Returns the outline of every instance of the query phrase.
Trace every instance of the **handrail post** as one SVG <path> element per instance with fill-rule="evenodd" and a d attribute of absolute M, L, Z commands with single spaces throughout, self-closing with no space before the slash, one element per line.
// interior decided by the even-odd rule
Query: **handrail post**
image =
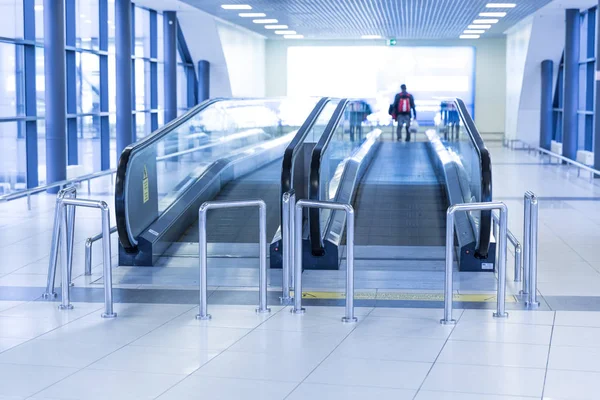
<path fill-rule="evenodd" d="M 347 263 L 346 280 L 346 296 L 345 315 L 342 319 L 343 322 L 348 323 L 353 323 L 358 321 L 354 314 L 354 244 L 355 222 L 354 209 L 349 205 L 345 206 L 347 216 L 346 221 L 347 226 L 346 243 L 346 259 Z"/>
<path fill-rule="evenodd" d="M 112 276 L 111 244 L 110 229 L 110 212 L 106 202 L 101 202 L 102 224 L 102 231 L 103 267 L 104 283 L 105 305 L 105 311 L 101 316 L 104 318 L 114 318 L 118 315 L 113 310 Z"/>
<path fill-rule="evenodd" d="M 60 201 L 60 226 L 59 230 L 60 240 L 59 238 L 60 255 L 63 267 L 61 273 L 61 303 L 58 309 L 65 310 L 73 309 L 73 307 L 70 303 L 70 294 L 69 265 L 69 258 L 68 251 L 69 253 L 68 238 L 69 233 L 68 230 L 69 226 L 68 223 L 67 208 L 62 199 Z"/>
<path fill-rule="evenodd" d="M 492 315 L 497 318 L 504 318 L 508 317 L 508 313 L 505 310 L 506 286 L 506 264 L 507 252 L 508 208 L 503 203 L 499 208 L 500 212 L 499 231 L 499 236 L 498 241 L 499 245 L 498 254 L 498 276 L 497 299 L 497 311 Z"/>
<path fill-rule="evenodd" d="M 451 207 L 447 210 L 446 223 L 446 238 L 445 261 L 445 274 L 444 297 L 444 317 L 440 322 L 445 325 L 455 325 L 457 321 L 452 318 L 453 306 L 453 269 L 454 247 L 454 217 L 455 209 Z"/>
<path fill-rule="evenodd" d="M 305 310 L 302 306 L 302 266 L 303 250 L 302 219 L 302 206 L 299 201 L 294 207 L 294 255 L 295 259 L 294 266 L 294 305 L 291 312 L 295 314 L 304 314 Z"/>
<path fill-rule="evenodd" d="M 284 193 L 282 199 L 282 294 L 280 298 L 281 304 L 289 304 L 291 300 L 290 291 L 290 265 L 293 265 L 293 243 L 291 240 L 291 225 L 293 225 L 292 217 L 293 209 L 295 205 L 295 195 L 292 191 Z"/>
<path fill-rule="evenodd" d="M 538 230 L 539 226 L 538 213 L 539 206 L 537 197 L 531 192 L 530 202 L 530 222 L 529 224 L 530 228 L 529 235 L 530 237 L 529 242 L 530 248 L 525 252 L 529 253 L 529 260 L 530 264 L 529 271 L 529 291 L 528 298 L 525 305 L 529 308 L 536 308 L 540 306 L 540 303 L 537 299 L 537 265 L 538 243 Z"/>
<path fill-rule="evenodd" d="M 55 291 L 55 283 L 56 271 L 58 259 L 60 240 L 62 201 L 65 198 L 77 198 L 77 190 L 75 186 L 69 186 L 59 191 L 56 198 L 54 219 L 50 254 L 49 259 L 47 282 L 46 290 L 42 297 L 45 299 L 52 299 L 57 297 L 57 293 Z"/>
<path fill-rule="evenodd" d="M 515 265 L 514 278 L 514 282 L 521 282 L 522 280 L 522 247 L 520 243 L 516 243 L 518 244 L 515 247 Z"/>
<path fill-rule="evenodd" d="M 72 280 L 73 253 L 73 249 L 75 229 L 75 219 L 76 207 L 71 205 L 66 206 L 67 213 L 68 235 L 68 240 L 67 244 L 68 252 L 68 281 L 70 286 L 74 286 Z"/>
<path fill-rule="evenodd" d="M 199 312 L 195 318 L 199 320 L 208 320 L 212 318 L 207 311 L 207 264 L 208 260 L 207 249 L 206 227 L 207 213 L 209 209 L 222 209 L 248 207 L 257 207 L 259 210 L 259 264 L 259 307 L 255 310 L 259 313 L 268 313 L 272 311 L 267 307 L 268 298 L 267 288 L 268 282 L 267 259 L 266 210 L 266 205 L 264 201 L 260 200 L 251 200 L 247 201 L 211 201 L 203 203 L 199 209 L 199 260 L 200 268 L 199 285 L 200 289 L 199 300 Z"/>
<path fill-rule="evenodd" d="M 529 293 L 530 270 L 531 266 L 530 259 L 530 252 L 529 250 L 531 246 L 530 242 L 531 238 L 530 232 L 531 230 L 531 197 L 534 193 L 527 191 L 524 196 L 524 217 L 523 240 L 523 274 L 521 294 L 526 298 Z"/>
<path fill-rule="evenodd" d="M 85 242 L 85 264 L 84 273 L 87 277 L 88 276 L 92 274 L 91 269 L 92 271 L 92 245 L 93 243 L 90 237 Z"/>
<path fill-rule="evenodd" d="M 208 208 L 205 203 L 199 208 L 199 263 L 200 267 L 199 284 L 199 314 L 195 315 L 197 320 L 210 320 L 211 316 L 207 311 L 207 250 L 206 227 L 206 215 Z"/>

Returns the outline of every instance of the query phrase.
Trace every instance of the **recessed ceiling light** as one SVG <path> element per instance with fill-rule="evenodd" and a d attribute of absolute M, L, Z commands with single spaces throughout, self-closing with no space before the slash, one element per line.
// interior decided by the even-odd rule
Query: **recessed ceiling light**
<path fill-rule="evenodd" d="M 274 24 L 278 23 L 278 20 L 276 19 L 257 19 L 252 21 L 254 22 L 252 23 L 261 24 Z"/>
<path fill-rule="evenodd" d="M 300 39 L 304 38 L 304 36 L 299 34 L 295 34 L 297 35 L 284 35 L 283 37 L 286 39 Z"/>
<path fill-rule="evenodd" d="M 273 32 L 278 35 L 296 35 L 297 33 L 296 31 L 292 30 L 277 30 Z"/>
<path fill-rule="evenodd" d="M 239 13 L 238 15 L 243 18 L 257 18 L 266 17 L 266 14 L 264 13 Z"/>
<path fill-rule="evenodd" d="M 464 34 L 484 34 L 485 32 L 485 30 L 478 30 L 468 29 L 463 31 Z"/>
<path fill-rule="evenodd" d="M 513 3 L 488 3 L 486 6 L 486 8 L 515 8 L 517 4 Z"/>
<path fill-rule="evenodd" d="M 381 39 L 381 36 L 379 35 L 362 35 L 361 38 L 364 39 Z"/>
<path fill-rule="evenodd" d="M 250 10 L 253 8 L 249 5 L 245 4 L 225 4 L 220 7 L 226 10 Z"/>
<path fill-rule="evenodd" d="M 480 35 L 464 34 L 462 35 L 460 35 L 460 39 L 479 39 L 480 37 Z"/>
<path fill-rule="evenodd" d="M 501 18 L 506 16 L 508 14 L 505 12 L 483 12 L 479 14 L 479 16 L 484 17 Z"/>
<path fill-rule="evenodd" d="M 475 24 L 495 24 L 499 22 L 499 20 L 497 19 L 477 19 L 472 22 Z"/>
<path fill-rule="evenodd" d="M 267 25 L 266 24 L 265 29 L 288 29 L 288 25 Z"/>
<path fill-rule="evenodd" d="M 468 28 L 471 29 L 489 29 L 493 26 L 491 25 L 473 24 L 475 25 L 469 25 Z"/>

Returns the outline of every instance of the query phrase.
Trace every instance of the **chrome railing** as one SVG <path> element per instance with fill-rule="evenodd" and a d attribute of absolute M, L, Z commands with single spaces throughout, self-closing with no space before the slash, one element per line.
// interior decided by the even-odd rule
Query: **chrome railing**
<path fill-rule="evenodd" d="M 27 204 L 28 210 L 31 210 L 31 197 L 32 195 L 47 191 L 49 189 L 58 188 L 62 189 L 68 186 L 79 184 L 83 182 L 87 182 L 87 189 L 88 195 L 91 194 L 91 180 L 110 175 L 111 179 L 111 186 L 114 186 L 114 179 L 113 174 L 116 174 L 116 169 L 112 169 L 110 170 L 100 171 L 70 179 L 54 182 L 50 184 L 12 193 L 6 195 L 0 196 L 0 202 L 6 202 L 22 198 L 27 197 Z"/>

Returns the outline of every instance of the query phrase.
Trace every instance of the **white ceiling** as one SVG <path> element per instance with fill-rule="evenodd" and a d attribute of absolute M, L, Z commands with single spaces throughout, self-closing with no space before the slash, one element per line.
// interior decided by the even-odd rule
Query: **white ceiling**
<path fill-rule="evenodd" d="M 505 10 L 508 14 L 482 37 L 499 37 L 508 29 L 524 18 L 551 2 L 551 0 L 181 0 L 184 2 L 224 20 L 240 25 L 270 38 L 280 37 L 258 24 L 254 24 L 251 18 L 242 18 L 237 15 L 241 12 L 259 12 L 267 14 L 267 18 L 273 18 L 309 39 L 355 39 L 365 35 L 379 35 L 385 38 L 410 39 L 456 39 L 481 12 L 490 11 L 503 11 L 486 9 L 486 4 L 490 2 L 517 2 L 517 8 Z M 250 11 L 225 10 L 221 8 L 221 4 L 249 4 L 254 8 Z M 561 3 L 571 4 L 580 0 L 560 0 Z"/>

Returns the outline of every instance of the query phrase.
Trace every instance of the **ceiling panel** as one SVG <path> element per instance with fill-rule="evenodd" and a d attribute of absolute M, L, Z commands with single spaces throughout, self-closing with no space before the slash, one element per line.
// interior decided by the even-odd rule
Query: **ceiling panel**
<path fill-rule="evenodd" d="M 517 8 L 503 10 L 495 10 L 485 9 L 490 0 L 182 0 L 187 3 L 211 14 L 271 38 L 279 37 L 262 26 L 252 22 L 252 18 L 241 18 L 237 14 L 250 11 L 225 10 L 221 8 L 221 4 L 248 4 L 252 6 L 251 12 L 267 13 L 267 18 L 274 18 L 309 39 L 348 39 L 359 38 L 363 35 L 379 35 L 385 38 L 410 39 L 456 39 L 481 12 L 490 11 L 507 11 L 507 16 L 486 33 L 483 37 L 497 37 L 516 23 L 552 1 L 550 0 L 515 0 Z M 513 0 L 499 0 L 496 2 L 505 2 Z"/>

